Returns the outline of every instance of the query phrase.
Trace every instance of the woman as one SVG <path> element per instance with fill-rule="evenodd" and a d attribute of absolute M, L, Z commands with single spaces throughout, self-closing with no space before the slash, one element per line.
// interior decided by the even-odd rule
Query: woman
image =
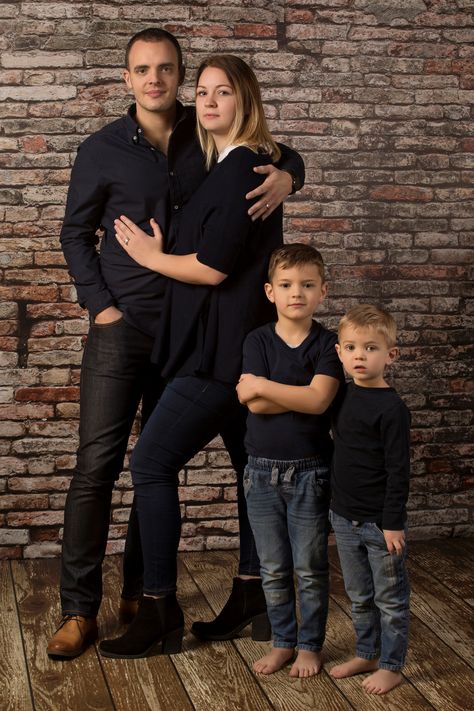
<path fill-rule="evenodd" d="M 245 195 L 261 182 L 253 167 L 278 160 L 280 151 L 267 129 L 257 79 L 246 63 L 231 55 L 217 55 L 204 62 L 197 72 L 196 105 L 200 141 L 212 171 L 183 210 L 174 254 L 164 254 L 159 226 L 152 220 L 154 240 L 124 217 L 116 221 L 117 239 L 138 263 L 171 278 L 164 307 L 155 356 L 166 378 L 173 376 L 143 431 L 131 460 L 144 558 L 144 595 L 136 617 L 123 637 L 102 642 L 99 649 L 104 656 L 133 658 L 146 656 L 159 643 L 164 654 L 181 651 L 184 617 L 176 599 L 176 563 L 181 521 L 178 494 L 178 473 L 185 463 L 221 432 L 238 475 L 238 488 L 241 493 L 246 454 L 244 448 L 245 410 L 239 405 L 235 389 L 241 370 L 242 341 L 248 332 L 274 317 L 263 290 L 269 254 L 282 243 L 282 211 L 279 207 L 264 221 L 251 222 Z M 259 563 L 246 514 L 243 495 L 239 495 L 241 554 L 239 570 L 229 602 L 215 623 L 194 623 L 193 632 L 202 639 L 227 639 L 251 621 L 254 639 L 268 639 L 270 632 L 259 574 Z"/>

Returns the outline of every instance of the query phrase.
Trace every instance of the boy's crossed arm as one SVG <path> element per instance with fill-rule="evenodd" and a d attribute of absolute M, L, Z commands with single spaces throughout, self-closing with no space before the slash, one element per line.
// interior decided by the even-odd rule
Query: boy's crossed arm
<path fill-rule="evenodd" d="M 293 411 L 308 414 L 321 414 L 325 412 L 336 395 L 339 385 L 339 380 L 333 377 L 321 374 L 315 375 L 309 385 L 303 386 L 297 386 L 280 383 L 248 373 L 243 373 L 237 386 L 237 394 L 241 403 L 247 405 L 248 409 L 255 414 L 277 414 L 289 411 Z"/>

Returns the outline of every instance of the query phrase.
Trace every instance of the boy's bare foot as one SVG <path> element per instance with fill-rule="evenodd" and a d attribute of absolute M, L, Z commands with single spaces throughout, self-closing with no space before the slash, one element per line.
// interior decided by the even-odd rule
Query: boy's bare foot
<path fill-rule="evenodd" d="M 368 677 L 362 682 L 362 686 L 367 693 L 372 694 L 385 694 L 402 682 L 402 675 L 400 672 L 396 672 L 384 669 L 379 669 Z"/>
<path fill-rule="evenodd" d="M 262 674 L 270 674 L 276 672 L 287 664 L 293 657 L 294 653 L 294 649 L 286 648 L 277 648 L 273 647 L 269 654 L 256 661 L 253 665 L 254 672 L 255 671 Z"/>
<path fill-rule="evenodd" d="M 310 677 L 319 673 L 322 667 L 321 654 L 320 652 L 313 652 L 306 650 L 299 650 L 295 661 L 291 668 L 289 675 L 293 677 L 305 678 Z"/>
<path fill-rule="evenodd" d="M 378 669 L 378 660 L 376 659 L 370 660 L 358 657 L 354 657 L 354 658 L 342 664 L 334 666 L 329 672 L 332 677 L 337 679 L 344 678 L 371 671 L 374 671 Z"/>

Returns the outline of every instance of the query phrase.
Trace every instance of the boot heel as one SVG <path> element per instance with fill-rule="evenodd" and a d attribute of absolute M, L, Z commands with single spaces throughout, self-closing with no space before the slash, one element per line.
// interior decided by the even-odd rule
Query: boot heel
<path fill-rule="evenodd" d="M 170 655 L 180 653 L 182 649 L 183 628 L 179 628 L 165 636 L 162 641 L 162 648 L 161 653 L 166 655 Z"/>
<path fill-rule="evenodd" d="M 269 641 L 271 638 L 271 627 L 267 613 L 263 613 L 253 618 L 252 623 L 252 640 L 257 641 Z"/>

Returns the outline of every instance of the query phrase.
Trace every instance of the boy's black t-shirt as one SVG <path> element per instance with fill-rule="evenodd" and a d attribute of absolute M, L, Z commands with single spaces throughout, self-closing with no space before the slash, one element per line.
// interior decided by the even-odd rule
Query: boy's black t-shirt
<path fill-rule="evenodd" d="M 311 331 L 303 342 L 296 349 L 289 346 L 275 333 L 275 323 L 269 323 L 251 332 L 244 341 L 243 358 L 243 373 L 251 373 L 283 384 L 300 386 L 309 385 L 315 375 L 322 374 L 343 380 L 342 367 L 335 350 L 336 334 L 326 329 L 314 320 Z M 247 433 L 245 441 L 247 452 L 252 456 L 278 460 L 291 460 L 315 457 L 329 459 L 332 452 L 332 441 L 330 435 L 330 410 L 321 415 L 314 415 L 299 413 L 292 411 L 274 415 L 260 415 L 249 412 L 247 422 Z"/>
<path fill-rule="evenodd" d="M 351 382 L 345 385 L 333 410 L 333 427 L 334 451 L 331 480 L 332 497 L 331 510 L 349 520 L 378 523 L 385 530 L 402 530 L 406 519 L 406 502 L 408 497 L 410 461 L 410 411 L 392 387 L 380 388 L 361 387 Z"/>

